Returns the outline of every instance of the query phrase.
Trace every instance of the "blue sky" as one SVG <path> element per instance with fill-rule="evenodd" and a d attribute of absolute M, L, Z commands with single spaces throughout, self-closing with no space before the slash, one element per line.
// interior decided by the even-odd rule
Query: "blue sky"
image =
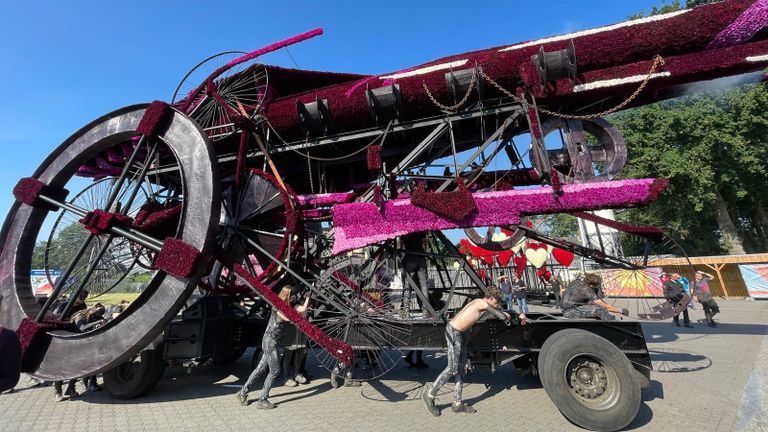
<path fill-rule="evenodd" d="M 299 2 L 218 1 L 214 2 L 174 1 L 51 1 L 29 2 L 5 0 L 0 7 L 0 92 L 5 102 L 0 105 L 0 214 L 4 218 L 13 200 L 11 190 L 19 178 L 30 175 L 49 153 L 66 138 L 93 119 L 123 106 L 160 99 L 169 101 L 179 81 L 192 66 L 209 55 L 226 50 L 249 51 L 315 27 L 323 27 L 326 34 L 289 49 L 299 68 L 376 74 L 403 69 L 447 55 L 595 27 L 625 20 L 629 15 L 662 3 L 655 0 L 514 2 L 477 1 L 469 3 L 400 1 L 378 2 Z M 284 50 L 263 58 L 265 63 L 294 67 L 293 61 Z"/>

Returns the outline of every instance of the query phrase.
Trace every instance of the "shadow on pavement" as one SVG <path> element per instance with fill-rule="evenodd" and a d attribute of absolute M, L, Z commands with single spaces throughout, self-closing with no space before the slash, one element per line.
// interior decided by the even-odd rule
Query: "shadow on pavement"
<path fill-rule="evenodd" d="M 687 340 L 698 339 L 709 335 L 722 334 L 755 335 L 765 335 L 768 325 L 762 324 L 746 324 L 724 323 L 718 322 L 718 327 L 709 327 L 705 324 L 697 322 L 693 322 L 694 328 L 677 327 L 670 321 L 663 321 L 659 322 L 643 322 L 642 326 L 646 339 L 647 343 L 665 343 L 680 340 L 684 337 Z"/>
<path fill-rule="evenodd" d="M 674 373 L 695 372 L 709 368 L 712 364 L 712 360 L 707 356 L 678 349 L 655 348 L 649 351 L 654 372 L 661 373 Z"/>
<path fill-rule="evenodd" d="M 649 406 L 645 402 L 641 402 L 637 415 L 633 421 L 623 430 L 631 430 L 639 428 L 644 426 L 650 423 L 654 417 L 653 412 Z M 666 430 L 662 428 L 661 430 Z"/>
<path fill-rule="evenodd" d="M 642 390 L 642 401 L 647 402 L 657 399 L 664 399 L 664 395 L 663 386 L 659 381 L 651 380 L 648 388 Z"/>

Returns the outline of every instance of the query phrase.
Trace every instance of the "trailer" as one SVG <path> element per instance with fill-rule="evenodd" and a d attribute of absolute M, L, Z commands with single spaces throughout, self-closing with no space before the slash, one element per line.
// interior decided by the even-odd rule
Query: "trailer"
<path fill-rule="evenodd" d="M 590 213 L 597 210 L 651 205 L 665 189 L 664 179 L 617 179 L 628 153 L 621 134 L 603 115 L 676 96 L 689 83 L 746 73 L 757 81 L 768 61 L 763 1 L 731 0 L 557 37 L 455 55 L 401 71 L 372 76 L 287 69 L 258 63 L 262 55 L 322 34 L 320 28 L 248 53 L 226 51 L 196 65 L 179 85 L 172 100 L 124 107 L 91 122 L 58 146 L 31 176 L 20 180 L 14 190 L 15 201 L 0 233 L 0 324 L 18 329 L 24 343 L 24 370 L 42 379 L 55 380 L 104 373 L 106 388 L 118 397 L 131 398 L 149 391 L 161 375 L 164 362 L 231 361 L 260 340 L 264 311 L 272 307 L 287 315 L 330 373 L 343 367 L 355 379 L 376 379 L 391 370 L 407 349 L 442 350 L 442 326 L 469 299 L 484 295 L 487 281 L 443 231 L 464 228 L 476 246 L 503 252 L 527 241 L 528 250 L 514 253 L 521 267 L 540 267 L 542 251 L 562 250 L 625 282 L 645 286 L 660 259 L 686 254 L 659 228 L 626 224 Z M 475 361 L 495 367 L 508 362 L 540 376 L 547 393 L 570 421 L 590 429 L 617 430 L 629 424 L 639 411 L 640 389 L 648 383 L 650 360 L 639 321 L 568 320 L 557 314 L 532 314 L 526 327 L 487 320 L 473 329 Z M 140 296 L 118 317 L 95 329 L 78 334 L 61 321 L 84 289 L 96 296 L 139 276 L 146 284 Z M 558 214 L 614 232 L 620 247 L 602 242 L 576 244 L 529 223 L 530 216 Z M 632 304 L 633 318 L 647 321 L 669 318 L 686 306 L 688 298 L 674 304 L 651 293 L 612 296 L 610 302 Z M 42 259 L 54 290 L 43 305 L 36 302 L 28 279 L 33 261 Z M 302 318 L 274 293 L 289 283 L 312 297 L 312 314 Z M 197 84 L 193 77 L 212 64 L 221 64 Z M 437 275 L 428 289 L 420 271 L 428 269 Z M 56 301 L 65 303 L 60 317 L 49 312 Z"/>

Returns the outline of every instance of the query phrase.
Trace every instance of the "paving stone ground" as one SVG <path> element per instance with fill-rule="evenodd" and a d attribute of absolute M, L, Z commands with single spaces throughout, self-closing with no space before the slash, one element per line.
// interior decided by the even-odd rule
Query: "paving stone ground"
<path fill-rule="evenodd" d="M 332 389 L 325 373 L 313 360 L 308 366 L 314 380 L 310 384 L 293 388 L 277 386 L 271 398 L 278 408 L 267 412 L 239 405 L 234 395 L 249 373 L 250 360 L 247 355 L 231 366 L 201 366 L 189 372 L 180 368 L 168 370 L 163 380 L 151 394 L 137 400 L 121 401 L 111 399 L 103 392 L 85 395 L 73 401 L 54 402 L 52 387 L 29 388 L 30 380 L 23 380 L 14 393 L 0 395 L 0 432 L 33 431 L 204 431 L 208 432 L 238 430 L 282 431 L 394 431 L 417 430 L 446 432 L 505 431 L 574 431 L 583 430 L 567 421 L 548 398 L 536 377 L 519 377 L 509 364 L 493 373 L 479 368 L 468 376 L 464 396 L 479 412 L 473 415 L 451 413 L 449 406 L 452 387 L 446 386 L 438 396 L 444 414 L 436 419 L 428 414 L 420 398 L 422 383 L 433 380 L 444 365 L 444 355 L 429 353 L 424 357 L 431 367 L 423 371 L 399 366 L 381 380 L 367 383 L 360 387 Z M 650 389 L 643 390 L 643 401 L 638 416 L 627 429 L 641 431 L 768 431 L 768 302 L 721 301 L 720 327 L 713 329 L 698 322 L 693 329 L 675 327 L 669 322 L 653 322 L 643 324 L 654 367 Z M 692 320 L 704 318 L 700 308 L 692 312 Z M 257 391 L 250 394 L 255 400 Z"/>

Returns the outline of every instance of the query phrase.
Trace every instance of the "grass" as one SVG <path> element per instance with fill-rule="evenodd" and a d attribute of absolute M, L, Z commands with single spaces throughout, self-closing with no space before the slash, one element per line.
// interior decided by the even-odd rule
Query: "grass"
<path fill-rule="evenodd" d="M 119 304 L 123 300 L 129 300 L 127 301 L 132 302 L 141 294 L 137 292 L 125 293 L 127 292 L 118 292 L 116 293 L 110 292 L 97 297 L 95 296 L 89 296 L 86 300 L 86 304 L 90 306 L 96 303 L 101 303 L 105 305 L 115 305 Z"/>

